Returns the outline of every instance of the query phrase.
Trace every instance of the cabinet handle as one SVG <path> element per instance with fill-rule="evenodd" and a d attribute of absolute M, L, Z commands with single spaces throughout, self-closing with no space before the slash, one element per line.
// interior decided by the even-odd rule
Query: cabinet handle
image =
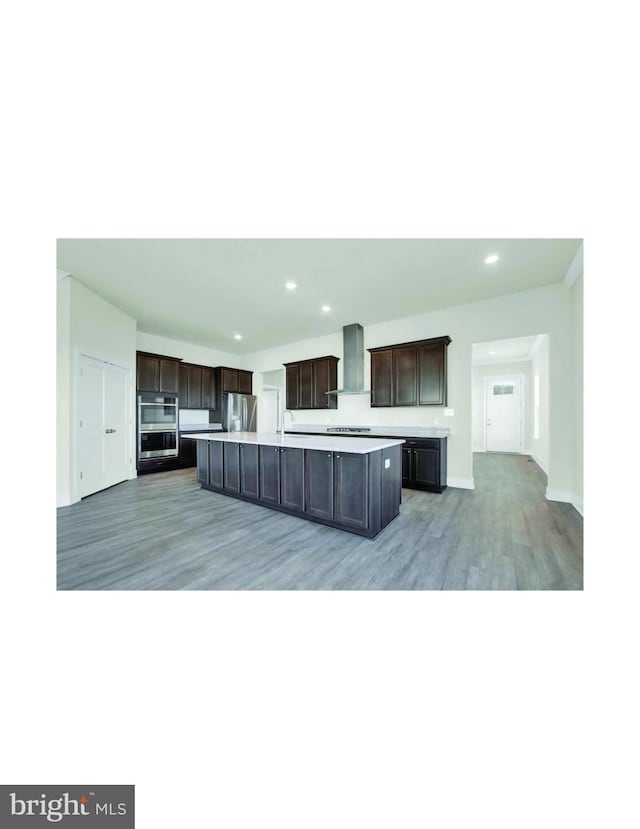
<path fill-rule="evenodd" d="M 331 453 L 328 453 L 327 456 L 329 458 L 331 458 Z"/>
<path fill-rule="evenodd" d="M 338 454 L 336 456 L 337 459 L 340 459 L 341 456 Z"/>

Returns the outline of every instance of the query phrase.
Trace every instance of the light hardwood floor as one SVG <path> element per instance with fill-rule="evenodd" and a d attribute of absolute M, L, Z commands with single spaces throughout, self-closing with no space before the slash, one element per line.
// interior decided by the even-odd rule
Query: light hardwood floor
<path fill-rule="evenodd" d="M 449 488 L 441 495 L 403 489 L 402 513 L 376 539 L 370 540 L 200 489 L 194 469 L 146 475 L 96 494 L 76 504 L 58 510 L 58 589 L 92 590 L 185 589 L 341 590 L 583 589 L 583 519 L 571 505 L 545 501 L 546 478 L 535 462 L 518 455 L 478 454 L 474 456 L 475 491 Z"/>

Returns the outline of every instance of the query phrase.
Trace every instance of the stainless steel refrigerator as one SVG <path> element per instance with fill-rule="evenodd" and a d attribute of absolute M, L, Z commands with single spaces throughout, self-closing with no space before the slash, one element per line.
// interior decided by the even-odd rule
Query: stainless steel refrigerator
<path fill-rule="evenodd" d="M 222 393 L 222 421 L 223 429 L 230 432 L 240 431 L 257 432 L 257 399 L 255 396 L 236 393 Z"/>

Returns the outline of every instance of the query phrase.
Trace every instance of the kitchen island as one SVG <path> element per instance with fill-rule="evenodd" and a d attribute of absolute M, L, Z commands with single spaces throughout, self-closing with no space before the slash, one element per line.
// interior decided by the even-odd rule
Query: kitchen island
<path fill-rule="evenodd" d="M 234 497 L 364 536 L 373 538 L 399 514 L 402 472 L 401 447 L 403 440 L 378 438 L 338 438 L 326 436 L 286 435 L 268 433 L 239 432 L 216 434 L 189 434 L 182 437 L 197 440 L 197 477 L 202 488 Z"/>

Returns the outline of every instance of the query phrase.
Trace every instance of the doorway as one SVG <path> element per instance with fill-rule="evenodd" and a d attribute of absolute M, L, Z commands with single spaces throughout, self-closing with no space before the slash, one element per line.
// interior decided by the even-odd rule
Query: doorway
<path fill-rule="evenodd" d="M 130 464 L 129 371 L 123 367 L 81 354 L 79 360 L 78 392 L 77 396 L 78 426 L 78 493 L 81 498 L 125 480 L 129 478 Z"/>
<path fill-rule="evenodd" d="M 499 375 L 485 377 L 485 446 L 487 452 L 497 452 L 522 453 L 524 440 L 524 412 L 523 375 Z"/>

